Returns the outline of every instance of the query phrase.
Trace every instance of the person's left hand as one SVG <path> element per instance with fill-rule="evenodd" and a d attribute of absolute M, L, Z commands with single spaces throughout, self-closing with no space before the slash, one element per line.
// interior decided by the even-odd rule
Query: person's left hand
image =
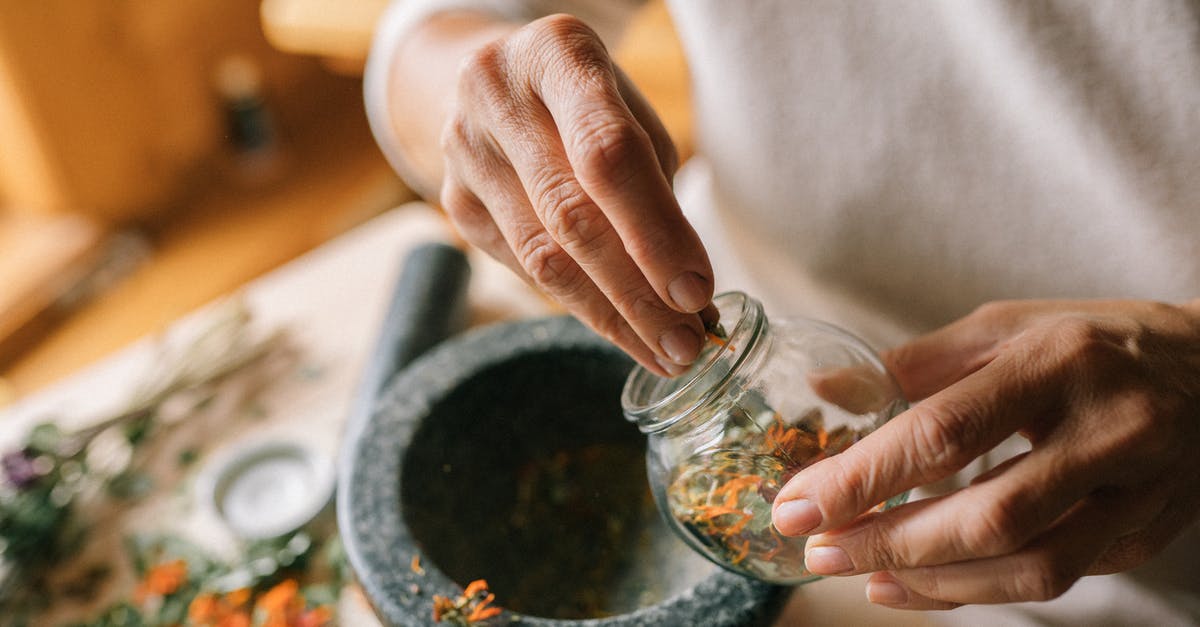
<path fill-rule="evenodd" d="M 809 535 L 805 564 L 817 575 L 847 575 L 874 572 L 866 587 L 870 601 L 905 609 L 947 609 L 963 604 L 1047 600 L 1061 595 L 1082 576 L 1126 571 L 1155 555 L 1194 520 L 1200 508 L 1200 302 L 1179 307 L 1136 301 L 1036 302 L 993 303 L 944 328 L 890 352 L 884 357 L 909 398 L 925 398 L 846 451 L 806 468 L 787 483 L 774 503 L 775 526 L 785 535 Z M 1031 450 L 1001 464 L 958 491 L 876 513 L 862 514 L 891 496 L 953 474 L 1015 432 L 1030 440 Z"/>

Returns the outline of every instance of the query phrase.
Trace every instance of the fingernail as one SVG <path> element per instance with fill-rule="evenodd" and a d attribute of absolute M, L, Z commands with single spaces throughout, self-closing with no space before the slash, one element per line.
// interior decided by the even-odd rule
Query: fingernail
<path fill-rule="evenodd" d="M 690 327 L 684 325 L 680 325 L 665 332 L 660 338 L 660 346 L 671 360 L 680 365 L 686 365 L 691 363 L 699 353 L 702 345 L 700 336 Z"/>
<path fill-rule="evenodd" d="M 801 535 L 817 527 L 822 521 L 822 515 L 818 507 L 813 503 L 805 499 L 797 499 L 784 502 L 775 508 L 773 515 L 773 521 L 776 527 L 782 534 L 790 536 Z"/>
<path fill-rule="evenodd" d="M 655 362 L 672 377 L 682 374 L 687 369 L 684 367 L 657 356 L 655 356 Z"/>
<path fill-rule="evenodd" d="M 709 283 L 695 272 L 686 272 L 673 279 L 668 285 L 667 290 L 669 295 L 676 305 L 688 313 L 695 313 L 704 308 L 709 302 Z"/>
<path fill-rule="evenodd" d="M 878 581 L 872 580 L 867 583 L 866 590 L 866 594 L 869 601 L 876 604 L 897 606 L 907 604 L 909 600 L 909 596 L 907 590 L 899 584 L 893 581 Z"/>
<path fill-rule="evenodd" d="M 835 546 L 821 546 L 808 549 L 805 553 L 805 565 L 812 573 L 823 575 L 834 575 L 854 570 L 854 564 L 844 550 Z"/>

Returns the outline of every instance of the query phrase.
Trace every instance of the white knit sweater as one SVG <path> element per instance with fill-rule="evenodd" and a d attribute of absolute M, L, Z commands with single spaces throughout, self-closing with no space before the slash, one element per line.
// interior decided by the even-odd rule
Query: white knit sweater
<path fill-rule="evenodd" d="M 698 154 L 681 171 L 676 187 L 714 262 L 718 286 L 741 289 L 759 296 L 773 314 L 805 314 L 835 322 L 884 347 L 952 321 L 989 299 L 1120 297 L 1178 302 L 1200 297 L 1200 6 L 1186 0 L 921 1 L 899 1 L 679 0 L 671 10 L 690 62 Z M 995 608 L 965 608 L 939 616 L 948 621 L 1015 624 L 1144 625 L 1200 624 L 1200 526 L 1195 525 L 1161 559 L 1128 575 L 1085 578 L 1059 601 Z M 401 172 L 404 166 L 387 114 L 386 73 L 394 43 L 421 17 L 448 7 L 471 7 L 527 19 L 555 11 L 575 12 L 607 35 L 618 32 L 628 4 L 599 1 L 403 0 L 384 21 L 367 71 L 367 106 L 379 142 Z"/>

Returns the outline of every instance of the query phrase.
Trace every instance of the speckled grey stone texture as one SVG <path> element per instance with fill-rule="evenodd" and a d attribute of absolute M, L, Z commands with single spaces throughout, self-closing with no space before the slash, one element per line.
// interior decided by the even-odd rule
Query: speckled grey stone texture
<path fill-rule="evenodd" d="M 414 626 L 432 624 L 432 594 L 454 597 L 461 589 L 446 572 L 459 572 L 460 585 L 489 559 L 489 555 L 474 555 L 451 540 L 484 523 L 472 519 L 491 506 L 486 500 L 480 506 L 468 483 L 484 479 L 491 463 L 505 463 L 504 454 L 520 455 L 522 446 L 555 446 L 557 434 L 622 443 L 640 435 L 619 416 L 619 386 L 631 364 L 627 357 L 571 319 L 561 317 L 489 326 L 448 341 L 414 363 L 393 380 L 368 421 L 348 431 L 359 435 L 343 446 L 337 501 L 339 526 L 352 565 L 378 615 L 389 625 Z M 722 626 L 767 624 L 783 599 L 782 589 L 704 565 L 709 574 L 690 573 L 698 582 L 655 604 L 605 618 L 570 620 L 521 616 L 507 610 L 487 625 L 566 625 L 620 627 L 672 625 Z M 510 433 L 499 429 L 524 416 L 543 425 Z M 410 568 L 412 556 L 421 554 L 424 576 Z M 482 451 L 464 460 L 463 450 Z M 512 474 L 512 467 L 498 469 L 494 474 Z M 432 539 L 440 546 L 423 546 Z M 486 561 L 470 565 L 473 557 Z"/>

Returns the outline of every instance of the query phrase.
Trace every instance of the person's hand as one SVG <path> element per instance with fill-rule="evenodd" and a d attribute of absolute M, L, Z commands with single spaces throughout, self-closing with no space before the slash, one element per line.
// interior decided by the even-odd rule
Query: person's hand
<path fill-rule="evenodd" d="M 561 15 L 541 19 L 477 49 L 460 67 L 457 100 L 442 133 L 445 167 L 440 202 L 465 238 L 529 279 L 601 335 L 617 344 L 643 365 L 660 374 L 677 374 L 698 355 L 705 335 L 699 313 L 712 301 L 712 270 L 700 240 L 679 209 L 670 183 L 678 164 L 673 144 L 654 112 L 613 62 L 596 34 L 575 18 Z"/>
<path fill-rule="evenodd" d="M 778 530 L 789 535 L 813 534 L 806 548 L 806 565 L 817 575 L 847 575 L 871 572 L 866 591 L 871 601 L 899 608 L 944 609 L 963 604 L 1045 600 L 1062 595 L 1080 576 L 1128 570 L 1154 555 L 1197 519 L 1200 503 L 1200 300 L 1181 307 L 1142 302 L 1017 302 L 988 304 L 966 318 L 889 353 L 885 358 L 909 398 L 925 398 L 846 451 L 803 470 L 785 485 L 775 502 L 773 517 Z M 1015 432 L 1030 440 L 1031 450 L 1001 464 L 958 491 L 876 513 L 861 514 L 892 495 L 950 476 Z"/>

